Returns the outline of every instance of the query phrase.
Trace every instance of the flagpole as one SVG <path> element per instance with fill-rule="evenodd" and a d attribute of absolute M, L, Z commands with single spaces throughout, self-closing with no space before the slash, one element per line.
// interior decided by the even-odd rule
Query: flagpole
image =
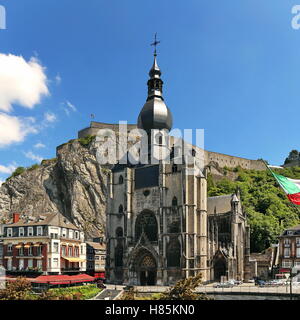
<path fill-rule="evenodd" d="M 272 170 L 271 170 L 266 162 L 267 161 L 262 160 L 262 161 L 269 171 L 271 172 L 272 176 L 274 176 Z M 276 179 L 276 181 L 277 181 L 277 180 Z"/>

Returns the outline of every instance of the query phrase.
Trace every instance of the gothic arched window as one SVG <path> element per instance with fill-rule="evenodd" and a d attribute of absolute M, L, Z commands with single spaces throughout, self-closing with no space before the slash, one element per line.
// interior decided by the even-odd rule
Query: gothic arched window
<path fill-rule="evenodd" d="M 156 143 L 160 145 L 164 144 L 163 143 L 163 137 L 161 133 L 158 133 L 155 138 L 156 138 Z"/>
<path fill-rule="evenodd" d="M 117 238 L 122 237 L 123 237 L 123 229 L 120 227 L 119 226 L 116 230 L 116 237 L 119 237 Z"/>
<path fill-rule="evenodd" d="M 123 206 L 121 204 L 119 207 L 119 214 L 122 214 L 123 212 Z"/>
<path fill-rule="evenodd" d="M 178 168 L 176 164 L 173 164 L 172 169 L 172 173 L 174 173 L 178 172 Z"/>
<path fill-rule="evenodd" d="M 175 148 L 174 145 L 171 149 L 170 155 L 170 159 L 173 159 L 175 154 Z"/>
<path fill-rule="evenodd" d="M 176 197 L 173 197 L 172 202 L 172 206 L 174 206 L 174 207 L 178 205 L 178 201 Z"/>
<path fill-rule="evenodd" d="M 115 266 L 118 267 L 122 267 L 123 265 L 123 246 L 120 244 L 118 244 L 115 248 Z"/>
<path fill-rule="evenodd" d="M 181 250 L 181 246 L 179 241 L 178 239 L 176 240 L 171 240 L 168 246 L 167 247 L 167 266 L 170 267 L 180 267 Z"/>
<path fill-rule="evenodd" d="M 120 175 L 119 178 L 119 184 L 123 184 L 124 180 L 122 175 Z"/>
<path fill-rule="evenodd" d="M 139 214 L 136 220 L 135 227 L 135 232 L 136 240 L 138 240 L 143 232 L 145 233 L 149 241 L 157 241 L 158 237 L 158 228 L 157 221 L 155 216 L 152 212 L 148 211 L 146 211 Z"/>

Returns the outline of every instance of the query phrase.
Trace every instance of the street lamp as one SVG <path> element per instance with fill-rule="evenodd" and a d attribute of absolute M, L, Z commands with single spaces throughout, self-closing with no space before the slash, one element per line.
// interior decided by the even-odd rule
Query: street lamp
<path fill-rule="evenodd" d="M 294 262 L 293 260 L 293 265 L 290 269 L 290 300 L 294 299 L 293 298 L 292 293 L 292 287 L 293 275 L 297 274 L 298 269 L 294 266 Z"/>

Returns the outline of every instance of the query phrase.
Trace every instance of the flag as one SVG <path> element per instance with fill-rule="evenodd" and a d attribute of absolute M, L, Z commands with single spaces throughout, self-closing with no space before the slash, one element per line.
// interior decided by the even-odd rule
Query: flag
<path fill-rule="evenodd" d="M 288 178 L 284 176 L 274 173 L 269 167 L 269 169 L 279 184 L 285 192 L 286 193 L 288 198 L 292 203 L 296 205 L 300 205 L 300 180 Z"/>

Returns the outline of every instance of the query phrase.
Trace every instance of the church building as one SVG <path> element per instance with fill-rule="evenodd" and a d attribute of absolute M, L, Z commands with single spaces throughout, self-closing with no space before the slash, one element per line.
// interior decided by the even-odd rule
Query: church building
<path fill-rule="evenodd" d="M 113 166 L 109 177 L 106 222 L 106 233 L 107 247 L 106 270 L 107 282 L 128 285 L 170 285 L 183 278 L 195 275 L 201 271 L 203 281 L 220 280 L 224 277 L 228 279 L 248 280 L 249 276 L 250 233 L 242 207 L 239 192 L 227 196 L 207 197 L 207 180 L 208 166 L 198 173 L 192 174 L 188 173 L 191 164 L 184 161 L 179 165 L 175 160 L 174 150 L 171 146 L 171 159 L 169 163 L 159 162 L 155 164 L 117 164 Z M 138 128 L 143 129 L 148 133 L 153 129 L 164 129 L 168 131 L 172 128 L 172 115 L 163 98 L 163 82 L 161 78 L 161 71 L 157 63 L 157 56 L 155 51 L 153 65 L 149 73 L 147 100 L 138 117 Z M 192 156 L 196 161 L 201 152 L 195 145 Z"/>

